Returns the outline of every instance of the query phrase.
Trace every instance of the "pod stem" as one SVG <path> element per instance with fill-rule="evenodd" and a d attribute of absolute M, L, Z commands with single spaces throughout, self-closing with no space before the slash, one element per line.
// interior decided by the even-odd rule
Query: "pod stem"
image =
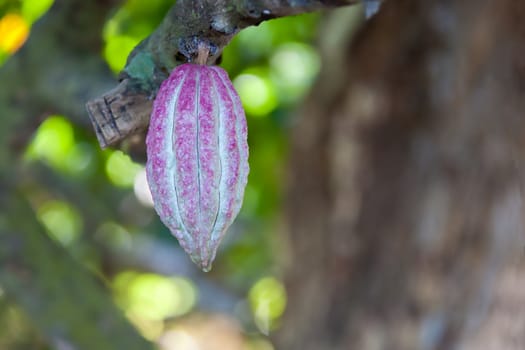
<path fill-rule="evenodd" d="M 210 52 L 208 45 L 202 43 L 200 44 L 199 44 L 197 57 L 196 59 L 196 63 L 200 65 L 206 65 L 209 54 L 209 50 Z"/>

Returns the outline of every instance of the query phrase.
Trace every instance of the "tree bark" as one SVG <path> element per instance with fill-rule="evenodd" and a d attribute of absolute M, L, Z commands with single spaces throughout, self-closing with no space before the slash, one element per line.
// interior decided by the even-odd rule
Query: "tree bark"
<path fill-rule="evenodd" d="M 525 129 L 525 48 L 524 3 L 510 0 L 430 1 L 401 0 L 386 2 L 380 12 L 351 40 L 324 53 L 324 71 L 302 110 L 300 122 L 294 130 L 288 208 L 292 262 L 289 268 L 287 282 L 289 304 L 278 340 L 278 349 L 362 349 L 455 349 L 474 336 L 471 332 L 484 320 L 505 267 L 516 263 L 523 251 L 524 241 L 522 197 Z M 479 349 L 496 349 L 481 340 Z M 514 291 L 523 301 L 525 292 Z M 517 346 L 525 347 L 522 336 Z"/>

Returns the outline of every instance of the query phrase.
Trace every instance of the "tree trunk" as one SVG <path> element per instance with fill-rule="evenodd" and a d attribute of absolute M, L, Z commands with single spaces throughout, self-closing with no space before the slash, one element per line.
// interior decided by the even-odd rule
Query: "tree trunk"
<path fill-rule="evenodd" d="M 513 0 L 449 1 L 391 0 L 351 41 L 349 32 L 346 40 L 336 45 L 324 44 L 324 71 L 302 110 L 300 121 L 294 131 L 291 158 L 288 211 L 292 260 L 287 277 L 289 297 L 287 313 L 277 340 L 279 349 L 360 349 L 452 349 L 461 346 L 479 349 L 513 349 L 501 346 L 504 333 L 494 328 L 490 342 L 472 330 L 495 321 L 505 307 L 525 302 L 525 287 L 509 296 L 510 286 L 525 282 L 521 259 L 524 243 L 521 194 L 525 122 L 525 27 L 519 19 L 525 18 L 525 3 Z M 516 349 L 525 347 L 522 318 L 517 328 Z"/>

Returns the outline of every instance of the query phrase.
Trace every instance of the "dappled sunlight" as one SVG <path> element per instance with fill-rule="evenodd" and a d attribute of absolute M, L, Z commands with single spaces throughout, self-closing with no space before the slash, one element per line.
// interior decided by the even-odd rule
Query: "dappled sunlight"
<path fill-rule="evenodd" d="M 21 14 L 29 23 L 33 23 L 35 21 L 46 12 L 47 12 L 54 2 L 54 0 L 23 0 L 21 7 Z"/>
<path fill-rule="evenodd" d="M 270 60 L 270 65 L 272 72 L 272 78 L 279 92 L 279 97 L 283 103 L 292 103 L 303 97 L 312 84 L 320 69 L 320 59 L 318 53 L 311 45 L 295 42 L 280 45 L 274 52 Z"/>
<path fill-rule="evenodd" d="M 82 227 L 82 219 L 78 212 L 68 203 L 60 201 L 47 201 L 39 206 L 37 214 L 39 220 L 43 223 L 51 237 L 55 239 L 63 245 L 68 246 L 76 240 L 80 235 Z"/>
<path fill-rule="evenodd" d="M 121 307 L 131 322 L 140 330 L 144 337 L 152 340 L 156 340 L 162 335 L 165 330 L 165 322 L 171 319 L 177 318 L 190 312 L 196 305 L 198 297 L 198 292 L 191 280 L 180 276 L 166 276 L 150 273 L 139 273 L 131 271 L 126 271 L 118 274 L 113 281 L 113 287 L 117 304 Z"/>
<path fill-rule="evenodd" d="M 111 151 L 107 158 L 105 170 L 107 175 L 109 179 L 114 185 L 122 187 L 132 187 L 135 181 L 135 177 L 142 171 L 144 167 L 132 161 L 130 157 L 126 154 L 121 151 Z"/>
<path fill-rule="evenodd" d="M 66 117 L 54 115 L 49 117 L 39 126 L 25 152 L 25 159 L 29 161 L 39 160 L 45 163 L 57 171 L 77 177 L 84 177 L 87 175 L 92 174 L 94 170 L 95 150 L 92 144 L 83 141 L 77 142 L 74 132 L 74 127 Z"/>
<path fill-rule="evenodd" d="M 117 302 L 124 310 L 128 314 L 133 315 L 133 318 L 139 318 L 148 321 L 161 321 L 168 318 L 180 316 L 187 313 L 194 307 L 197 300 L 197 291 L 192 282 L 185 278 L 177 276 L 167 277 L 151 273 L 138 273 L 130 271 L 118 274 L 114 280 L 113 284 L 116 294 Z"/>
<path fill-rule="evenodd" d="M 0 50 L 6 53 L 11 54 L 17 51 L 23 44 L 26 40 L 29 34 L 29 24 L 25 21 L 23 17 L 17 14 L 8 14 L 1 18 L 0 19 Z"/>
<path fill-rule="evenodd" d="M 278 320 L 284 312 L 286 305 L 286 294 L 283 284 L 273 277 L 266 277 L 261 279 L 250 289 L 249 296 L 249 300 L 252 311 L 254 315 L 256 325 L 263 334 L 268 334 L 277 324 Z"/>
<path fill-rule="evenodd" d="M 124 67 L 127 59 L 127 57 L 134 47 L 139 43 L 138 39 L 127 36 L 121 35 L 110 36 L 106 41 L 106 45 L 104 49 L 104 57 L 108 63 L 113 72 L 117 73 L 121 71 Z"/>
<path fill-rule="evenodd" d="M 277 107 L 277 98 L 275 88 L 267 75 L 262 72 L 254 71 L 250 73 L 246 72 L 236 77 L 233 82 L 235 87 L 238 92 L 246 112 L 248 116 L 260 117 L 268 115 L 271 112 Z"/>
<path fill-rule="evenodd" d="M 38 128 L 32 141 L 28 147 L 27 156 L 29 159 L 36 158 L 42 160 L 59 169 L 63 169 L 63 161 L 73 149 L 74 145 L 74 133 L 72 124 L 63 116 L 49 116 Z"/>

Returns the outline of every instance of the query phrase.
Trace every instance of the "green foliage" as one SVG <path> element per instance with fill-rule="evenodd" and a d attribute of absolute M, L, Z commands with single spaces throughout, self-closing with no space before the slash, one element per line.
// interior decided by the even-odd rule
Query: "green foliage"
<path fill-rule="evenodd" d="M 149 1 L 133 0 L 128 0 L 115 14 L 107 23 L 104 30 L 104 37 L 106 44 L 104 51 L 104 57 L 113 71 L 117 73 L 123 69 L 128 56 L 131 51 L 137 44 L 154 30 L 161 21 L 167 11 L 175 1 L 173 0 L 153 0 Z M 152 58 L 147 57 L 138 57 L 132 70 L 132 72 L 139 76 L 143 74 L 144 67 L 148 67 L 147 60 Z"/>
<path fill-rule="evenodd" d="M 20 13 L 25 20 L 30 24 L 37 20 L 41 16 L 49 9 L 52 4 L 53 4 L 54 0 L 0 0 L 0 17 L 8 13 Z"/>
<path fill-rule="evenodd" d="M 23 17 L 30 23 L 32 23 L 48 10 L 53 3 L 53 0 L 23 0 L 21 4 L 21 8 L 20 10 Z"/>

